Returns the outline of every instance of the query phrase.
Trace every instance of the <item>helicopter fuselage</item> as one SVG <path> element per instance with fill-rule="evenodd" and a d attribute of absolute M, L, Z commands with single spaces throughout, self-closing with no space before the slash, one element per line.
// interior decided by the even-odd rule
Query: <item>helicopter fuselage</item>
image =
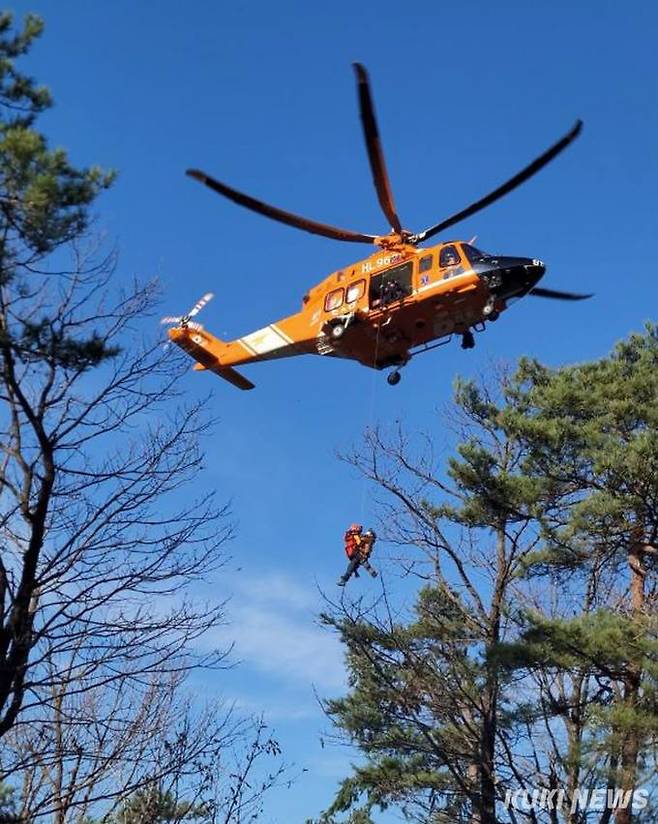
<path fill-rule="evenodd" d="M 199 361 L 202 368 L 208 368 L 227 377 L 218 370 L 258 361 L 308 354 L 353 359 L 366 366 L 377 369 L 403 365 L 413 356 L 438 341 L 447 342 L 453 334 L 468 335 L 471 329 L 483 329 L 486 321 L 496 320 L 511 298 L 525 295 L 545 273 L 544 264 L 537 259 L 484 255 L 466 242 L 451 241 L 427 248 L 403 243 L 380 250 L 366 258 L 332 273 L 304 295 L 301 310 L 276 322 L 229 342 L 221 341 L 206 331 L 178 327 L 169 331 L 171 339 Z"/>

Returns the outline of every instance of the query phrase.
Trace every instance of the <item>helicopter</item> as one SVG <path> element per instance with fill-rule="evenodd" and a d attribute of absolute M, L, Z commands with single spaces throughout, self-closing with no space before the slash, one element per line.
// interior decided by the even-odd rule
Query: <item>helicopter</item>
<path fill-rule="evenodd" d="M 193 319 L 213 296 L 208 292 L 186 315 L 162 318 L 162 323 L 169 324 L 168 337 L 196 361 L 195 370 L 209 370 L 243 390 L 254 389 L 254 384 L 234 368 L 254 362 L 307 354 L 355 360 L 365 366 L 380 370 L 389 369 L 388 384 L 400 383 L 400 369 L 419 354 L 450 342 L 456 334 L 465 350 L 475 346 L 474 331 L 484 331 L 487 323 L 496 321 L 514 299 L 528 295 L 571 301 L 586 299 L 592 295 L 566 292 L 536 286 L 547 270 L 541 259 L 488 254 L 466 241 L 448 240 L 427 248 L 419 245 L 494 203 L 537 173 L 575 140 L 583 128 L 580 120 L 558 141 L 506 182 L 460 211 L 416 234 L 403 227 L 396 209 L 382 148 L 368 76 L 363 64 L 354 63 L 359 109 L 369 162 L 377 197 L 391 230 L 383 235 L 368 234 L 328 225 L 275 207 L 230 187 L 198 169 L 188 169 L 186 174 L 234 203 L 295 228 L 340 241 L 373 244 L 377 250 L 368 257 L 338 269 L 304 294 L 300 311 L 232 341 L 221 341 Z"/>

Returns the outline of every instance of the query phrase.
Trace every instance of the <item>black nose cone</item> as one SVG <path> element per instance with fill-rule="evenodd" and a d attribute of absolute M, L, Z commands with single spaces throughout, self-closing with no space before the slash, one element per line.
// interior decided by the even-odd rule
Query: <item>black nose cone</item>
<path fill-rule="evenodd" d="M 508 299 L 525 295 L 535 286 L 545 273 L 546 268 L 542 260 L 519 257 L 501 257 L 488 259 L 488 270 L 479 274 L 487 283 L 491 291 L 501 298 Z"/>
<path fill-rule="evenodd" d="M 525 267 L 528 277 L 532 281 L 530 285 L 532 287 L 542 278 L 546 270 L 545 264 L 540 259 L 528 259 L 528 261 L 525 265 Z"/>

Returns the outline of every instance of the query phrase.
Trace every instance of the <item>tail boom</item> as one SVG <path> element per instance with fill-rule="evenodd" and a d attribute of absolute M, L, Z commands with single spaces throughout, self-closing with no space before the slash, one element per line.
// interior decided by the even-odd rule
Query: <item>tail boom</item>
<path fill-rule="evenodd" d="M 226 343 L 216 338 L 204 330 L 195 330 L 183 327 L 177 327 L 169 330 L 169 336 L 172 342 L 189 354 L 198 363 L 194 366 L 196 370 L 208 370 L 212 372 L 242 390 L 250 390 L 254 388 L 254 384 L 234 369 L 228 364 L 221 362 L 219 357 L 222 350 L 230 347 Z"/>

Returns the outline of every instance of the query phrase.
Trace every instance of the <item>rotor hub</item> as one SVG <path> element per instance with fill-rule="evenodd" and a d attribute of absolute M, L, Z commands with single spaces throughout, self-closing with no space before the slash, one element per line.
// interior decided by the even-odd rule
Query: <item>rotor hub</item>
<path fill-rule="evenodd" d="M 403 230 L 402 233 L 392 232 L 386 235 L 380 236 L 376 236 L 373 242 L 377 246 L 386 250 L 399 250 L 411 244 L 413 245 L 413 233 L 407 230 Z"/>

